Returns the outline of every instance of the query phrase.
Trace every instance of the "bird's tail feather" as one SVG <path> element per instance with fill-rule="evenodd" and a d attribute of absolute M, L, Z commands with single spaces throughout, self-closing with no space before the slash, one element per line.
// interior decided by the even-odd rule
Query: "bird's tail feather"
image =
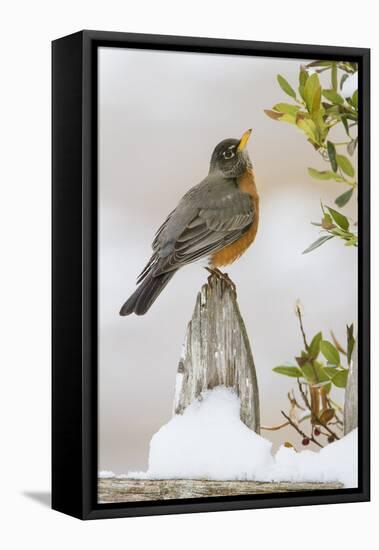
<path fill-rule="evenodd" d="M 125 303 L 120 310 L 120 316 L 126 316 L 134 313 L 137 315 L 144 315 L 149 309 L 162 291 L 176 272 L 175 270 L 154 277 L 152 274 L 147 275 L 145 279 L 143 280 L 135 291 Z"/>

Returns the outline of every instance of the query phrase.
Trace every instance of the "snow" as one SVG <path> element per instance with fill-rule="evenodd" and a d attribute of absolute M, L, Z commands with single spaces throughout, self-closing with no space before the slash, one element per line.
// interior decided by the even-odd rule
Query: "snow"
<path fill-rule="evenodd" d="M 271 451 L 271 443 L 248 428 L 240 419 L 240 401 L 233 391 L 222 387 L 218 387 L 202 394 L 202 398 L 193 402 L 187 407 L 182 415 L 176 415 L 154 435 L 150 443 L 149 469 L 146 476 L 151 479 L 164 478 L 202 478 L 218 480 L 242 479 L 255 479 L 259 472 L 273 462 Z"/>
<path fill-rule="evenodd" d="M 123 475 L 117 476 L 121 478 L 138 479 L 150 479 L 148 475 L 148 472 L 140 471 L 129 471 L 127 475 Z"/>
<path fill-rule="evenodd" d="M 304 482 L 311 481 L 316 482 L 337 481 L 343 483 L 345 488 L 353 488 L 358 486 L 358 443 L 357 430 L 354 430 L 346 436 L 339 440 L 326 446 L 317 453 L 309 450 L 297 452 L 292 448 L 280 447 L 275 456 L 275 464 L 272 470 L 268 469 L 266 479 L 270 481 L 283 481 Z"/>
<path fill-rule="evenodd" d="M 126 477 L 136 479 L 190 479 L 235 480 L 314 482 L 337 481 L 343 483 L 345 487 L 356 488 L 358 481 L 358 437 L 357 430 L 316 452 L 305 450 L 297 453 L 295 449 L 282 446 L 273 457 L 271 450 L 271 442 L 249 429 L 240 419 L 240 400 L 231 389 L 220 386 L 212 390 L 203 393 L 201 397 L 186 408 L 182 415 L 176 415 L 153 436 L 150 443 L 149 466 L 147 472 L 129 472 Z"/>
<path fill-rule="evenodd" d="M 113 471 L 103 470 L 98 473 L 98 477 L 101 478 L 112 478 L 116 476 L 116 475 Z"/>

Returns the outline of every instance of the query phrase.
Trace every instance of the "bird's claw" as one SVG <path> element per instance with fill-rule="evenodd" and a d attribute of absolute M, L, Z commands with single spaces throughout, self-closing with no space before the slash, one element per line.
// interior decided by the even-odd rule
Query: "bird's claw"
<path fill-rule="evenodd" d="M 212 275 L 213 276 L 217 277 L 220 281 L 224 281 L 229 288 L 231 288 L 232 291 L 235 297 L 237 296 L 236 286 L 234 282 L 232 281 L 227 273 L 223 273 L 222 271 L 217 268 L 211 268 L 207 267 L 205 268 L 210 274 L 208 277 L 208 283 L 211 284 Z"/>

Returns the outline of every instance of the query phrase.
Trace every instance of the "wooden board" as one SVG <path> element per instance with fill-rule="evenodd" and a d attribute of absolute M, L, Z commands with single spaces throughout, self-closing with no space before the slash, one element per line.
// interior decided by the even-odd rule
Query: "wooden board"
<path fill-rule="evenodd" d="M 249 495 L 317 490 L 324 489 L 332 490 L 343 488 L 342 484 L 337 482 L 321 483 L 309 482 L 299 483 L 285 482 L 275 483 L 248 481 L 223 481 L 201 480 L 143 480 L 116 478 L 103 478 L 98 480 L 98 503 L 112 503 L 161 500 L 188 498 L 211 497 Z"/>

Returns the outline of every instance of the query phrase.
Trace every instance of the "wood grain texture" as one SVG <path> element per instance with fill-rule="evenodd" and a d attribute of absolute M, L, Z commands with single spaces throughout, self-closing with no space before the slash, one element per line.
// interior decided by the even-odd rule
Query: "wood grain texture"
<path fill-rule="evenodd" d="M 358 426 L 358 343 L 356 342 L 353 350 L 351 363 L 349 371 L 345 394 L 344 417 L 344 434 L 346 435 Z"/>
<path fill-rule="evenodd" d="M 188 326 L 181 359 L 178 368 L 175 396 L 174 410 L 175 414 L 182 414 L 185 408 L 204 391 L 223 385 L 234 389 L 241 401 L 240 418 L 251 429 L 258 433 L 260 432 L 259 394 L 255 366 L 248 336 L 238 305 L 236 296 L 230 285 L 224 280 L 212 275 L 198 294 L 192 318 Z"/>
<path fill-rule="evenodd" d="M 281 493 L 326 489 L 330 490 L 342 488 L 342 484 L 336 482 L 322 483 L 298 483 L 284 482 L 276 483 L 245 481 L 228 481 L 194 480 L 189 479 L 179 480 L 150 480 L 110 478 L 98 480 L 98 503 L 112 503 L 146 501 L 164 500 L 186 498 L 213 497 Z"/>

